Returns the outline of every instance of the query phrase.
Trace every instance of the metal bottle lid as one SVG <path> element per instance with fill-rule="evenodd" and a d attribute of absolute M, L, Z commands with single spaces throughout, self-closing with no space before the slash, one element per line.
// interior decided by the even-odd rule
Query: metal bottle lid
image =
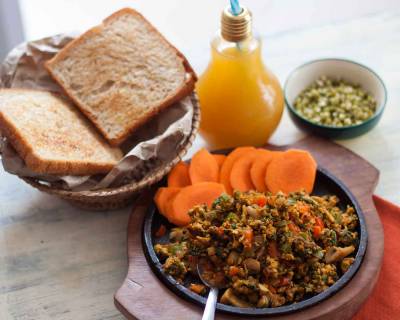
<path fill-rule="evenodd" d="M 221 18 L 221 35 L 225 40 L 233 42 L 239 42 L 244 40 L 250 37 L 252 33 L 252 14 L 247 8 L 242 6 L 242 11 L 239 15 L 234 15 L 231 11 L 230 6 L 227 6 L 222 13 Z"/>

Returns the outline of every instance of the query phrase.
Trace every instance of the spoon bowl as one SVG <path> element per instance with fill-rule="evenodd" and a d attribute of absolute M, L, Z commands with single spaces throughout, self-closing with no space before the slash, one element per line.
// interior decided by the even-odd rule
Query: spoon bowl
<path fill-rule="evenodd" d="M 210 320 L 214 319 L 216 305 L 218 297 L 218 293 L 219 289 L 224 289 L 227 285 L 226 283 L 219 282 L 212 279 L 207 275 L 211 270 L 207 268 L 205 264 L 201 262 L 197 264 L 197 272 L 199 277 L 203 284 L 210 288 L 207 300 L 203 315 L 202 320 Z"/>

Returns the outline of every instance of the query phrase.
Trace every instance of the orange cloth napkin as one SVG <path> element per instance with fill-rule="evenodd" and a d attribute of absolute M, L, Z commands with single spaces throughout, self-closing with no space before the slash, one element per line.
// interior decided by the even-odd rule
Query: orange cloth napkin
<path fill-rule="evenodd" d="M 400 207 L 397 206 L 383 199 L 378 196 L 374 196 L 373 199 L 377 210 L 380 216 L 384 230 L 384 255 L 380 275 L 376 286 L 364 305 L 352 320 L 389 320 L 400 319 L 400 229 Z"/>

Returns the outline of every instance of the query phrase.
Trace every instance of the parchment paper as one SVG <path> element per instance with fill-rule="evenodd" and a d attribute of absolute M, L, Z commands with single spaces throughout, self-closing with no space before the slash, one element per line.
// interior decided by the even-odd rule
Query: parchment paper
<path fill-rule="evenodd" d="M 68 176 L 38 175 L 31 171 L 10 144 L 5 136 L 0 138 L 0 150 L 3 166 L 6 171 L 19 176 L 34 177 L 42 183 L 74 191 L 93 190 L 110 187 L 116 187 L 132 181 L 138 181 L 155 169 L 166 164 L 176 156 L 176 152 L 180 149 L 190 134 L 193 114 L 194 95 L 183 99 L 178 103 L 166 109 L 133 134 L 131 139 L 122 146 L 125 156 L 106 176 Z M 0 66 L 0 88 L 19 88 L 42 89 L 60 93 L 65 96 L 62 90 L 51 78 L 43 67 L 43 63 L 54 55 L 63 47 L 74 38 L 74 35 L 66 35 L 62 34 L 35 41 L 24 43 L 13 49 Z"/>

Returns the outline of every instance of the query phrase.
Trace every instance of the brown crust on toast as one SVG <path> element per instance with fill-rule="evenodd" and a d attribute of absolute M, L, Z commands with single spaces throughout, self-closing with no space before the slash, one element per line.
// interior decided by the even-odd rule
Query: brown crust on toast
<path fill-rule="evenodd" d="M 124 8 L 114 13 L 105 19 L 101 25 L 93 27 L 69 43 L 51 59 L 45 62 L 45 67 L 51 76 L 62 88 L 65 93 L 79 108 L 90 120 L 112 146 L 119 146 L 135 131 L 144 124 L 161 111 L 182 99 L 193 91 L 197 77 L 193 69 L 188 61 L 181 52 L 168 41 L 143 15 L 131 8 Z M 108 137 L 106 131 L 96 122 L 96 116 L 89 111 L 85 109 L 84 105 L 79 102 L 73 95 L 68 92 L 62 82 L 52 70 L 52 65 L 63 59 L 69 54 L 69 49 L 74 47 L 85 41 L 88 36 L 101 32 L 100 28 L 115 19 L 126 14 L 129 14 L 139 16 L 154 32 L 158 34 L 165 43 L 175 51 L 177 56 L 181 59 L 183 65 L 186 71 L 186 77 L 184 85 L 177 89 L 175 93 L 171 97 L 166 99 L 156 106 L 132 126 L 128 128 L 118 137 L 114 139 Z"/>
<path fill-rule="evenodd" d="M 18 154 L 24 161 L 27 167 L 35 173 L 40 174 L 69 175 L 75 175 L 80 176 L 98 174 L 106 174 L 113 168 L 116 163 L 89 162 L 68 160 L 68 161 L 49 160 L 41 158 L 40 156 L 36 154 L 32 146 L 24 138 L 19 132 L 18 128 L 4 116 L 2 112 L 0 112 L 0 132 L 14 148 Z M 23 92 L 48 92 L 43 90 L 29 89 L 16 89 L 0 89 L 0 92 L 4 91 Z M 56 93 L 50 93 L 54 95 L 58 97 Z"/>

